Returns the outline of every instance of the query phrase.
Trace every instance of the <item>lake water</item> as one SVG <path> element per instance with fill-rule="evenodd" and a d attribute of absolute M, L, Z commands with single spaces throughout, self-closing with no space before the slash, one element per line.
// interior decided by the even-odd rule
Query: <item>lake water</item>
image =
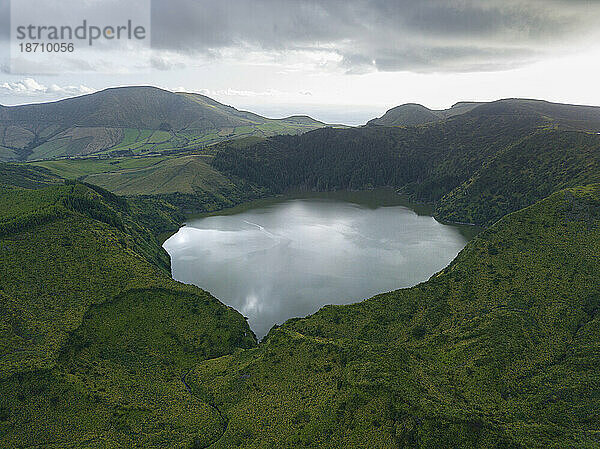
<path fill-rule="evenodd" d="M 248 317 L 249 323 L 258 338 L 262 338 L 275 323 L 280 324 L 289 318 L 309 315 L 327 304 L 345 304 L 359 301 L 379 293 L 412 286 L 425 280 L 449 264 L 474 234 L 474 229 L 442 224 L 430 216 L 426 208 L 408 205 L 391 190 L 369 192 L 310 194 L 257 202 L 215 215 L 192 219 L 163 245 L 171 256 L 173 279 L 199 286 Z"/>

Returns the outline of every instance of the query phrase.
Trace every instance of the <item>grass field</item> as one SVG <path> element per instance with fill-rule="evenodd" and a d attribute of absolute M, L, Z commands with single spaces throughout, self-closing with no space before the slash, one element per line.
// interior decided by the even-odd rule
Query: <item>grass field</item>
<path fill-rule="evenodd" d="M 210 163 L 216 150 L 214 147 L 181 156 L 169 156 L 165 155 L 114 157 L 105 159 L 97 157 L 30 162 L 22 167 L 41 167 L 62 178 L 77 180 L 100 186 L 116 194 L 132 197 L 157 199 L 171 204 L 188 213 L 203 213 L 237 205 L 242 202 L 262 197 L 266 194 L 266 189 L 254 186 L 242 180 L 230 178 L 213 168 Z M 260 141 L 259 137 L 249 137 L 231 143 L 238 148 Z"/>
<path fill-rule="evenodd" d="M 103 187 L 115 193 L 123 195 L 152 195 L 176 193 L 178 192 L 192 194 L 198 189 L 218 189 L 232 184 L 228 179 L 205 162 L 207 156 L 197 155 L 163 158 L 140 158 L 138 164 L 132 163 L 136 159 L 129 159 L 112 172 L 90 174 L 82 178 L 87 182 Z M 153 159 L 145 164 L 146 159 Z"/>
<path fill-rule="evenodd" d="M 158 130 L 127 128 L 121 129 L 100 128 L 88 131 L 89 136 L 78 133 L 60 134 L 34 148 L 27 158 L 31 161 L 38 161 L 72 156 L 101 155 L 115 155 L 124 151 L 136 155 L 145 155 L 156 152 L 198 150 L 226 140 L 250 137 L 258 137 L 262 138 L 282 134 L 297 134 L 315 129 L 315 124 L 291 123 L 283 121 L 266 119 L 265 123 L 235 127 L 217 128 L 210 130 L 186 130 L 169 132 Z M 13 150 L 0 148 L 0 160 L 18 160 L 18 155 Z"/>
<path fill-rule="evenodd" d="M 115 172 L 122 170 L 130 170 L 147 168 L 169 158 L 165 156 L 157 156 L 153 157 L 127 157 L 107 159 L 90 158 L 88 159 L 66 159 L 51 161 L 42 161 L 31 164 L 37 166 L 46 168 L 57 175 L 69 179 L 82 179 L 90 175 Z"/>

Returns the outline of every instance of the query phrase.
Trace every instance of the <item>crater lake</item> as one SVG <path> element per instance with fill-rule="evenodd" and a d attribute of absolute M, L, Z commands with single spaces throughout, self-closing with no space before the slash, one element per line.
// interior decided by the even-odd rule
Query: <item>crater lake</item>
<path fill-rule="evenodd" d="M 172 258 L 172 277 L 179 281 L 199 286 L 246 316 L 251 327 L 260 340 L 273 325 L 282 323 L 290 318 L 307 316 L 327 304 L 345 304 L 360 301 L 379 293 L 412 286 L 424 281 L 449 264 L 477 232 L 476 228 L 440 223 L 433 218 L 429 207 L 410 204 L 392 190 L 384 190 L 362 192 L 307 193 L 257 201 L 211 215 L 191 219 L 175 234 L 165 241 L 164 247 Z"/>

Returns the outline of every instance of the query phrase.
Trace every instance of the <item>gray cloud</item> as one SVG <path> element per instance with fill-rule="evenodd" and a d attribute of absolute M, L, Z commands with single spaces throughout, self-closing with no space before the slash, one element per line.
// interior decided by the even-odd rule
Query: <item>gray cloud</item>
<path fill-rule="evenodd" d="M 542 58 L 545 54 L 589 36 L 596 29 L 600 13 L 600 2 L 578 0 L 306 0 L 153 0 L 153 48 L 189 53 L 201 53 L 215 57 L 225 48 L 245 47 L 270 51 L 331 49 L 341 57 L 341 65 L 351 72 L 375 70 L 388 71 L 404 70 L 421 72 L 442 71 L 454 72 L 500 70 L 516 67 Z"/>
<path fill-rule="evenodd" d="M 340 67 L 351 73 L 372 71 L 455 72 L 470 72 L 512 69 L 544 58 L 547 54 L 570 49 L 592 35 L 600 18 L 600 1 L 592 0 L 217 0 L 152 0 L 152 44 L 158 51 L 152 65 L 161 71 L 181 68 L 183 63 L 175 58 L 178 53 L 193 55 L 197 54 L 217 60 L 223 50 L 234 48 L 281 52 L 292 50 L 311 51 L 329 51 L 338 55 Z M 0 0 L 0 69 L 7 70 L 7 43 L 10 33 L 10 0 Z"/>
<path fill-rule="evenodd" d="M 10 37 L 10 5 L 9 0 L 0 0 L 0 40 L 8 40 Z"/>

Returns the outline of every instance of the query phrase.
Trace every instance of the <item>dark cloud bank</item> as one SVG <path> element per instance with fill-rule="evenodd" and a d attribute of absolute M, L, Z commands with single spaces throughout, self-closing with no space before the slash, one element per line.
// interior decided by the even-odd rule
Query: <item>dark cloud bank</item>
<path fill-rule="evenodd" d="M 600 17 L 600 0 L 303 0 L 152 0 L 152 39 L 154 48 L 189 53 L 200 53 L 218 58 L 221 50 L 233 47 L 279 51 L 294 50 L 333 51 L 340 56 L 342 66 L 350 72 L 377 70 L 387 71 L 446 72 L 462 72 L 500 70 L 519 66 L 585 41 L 597 30 Z M 9 38 L 9 0 L 0 0 L 0 41 Z"/>
<path fill-rule="evenodd" d="M 357 72 L 369 70 L 398 71 L 482 71 L 507 69 L 536 60 L 560 46 L 574 45 L 595 30 L 600 16 L 600 2 L 571 0 L 395 0 L 254 0 L 250 1 L 230 0 L 209 1 L 187 0 L 153 0 L 153 45 L 157 48 L 217 55 L 222 48 L 245 46 L 268 50 L 310 49 L 318 51 L 333 50 L 341 56 L 343 65 L 348 71 Z"/>

